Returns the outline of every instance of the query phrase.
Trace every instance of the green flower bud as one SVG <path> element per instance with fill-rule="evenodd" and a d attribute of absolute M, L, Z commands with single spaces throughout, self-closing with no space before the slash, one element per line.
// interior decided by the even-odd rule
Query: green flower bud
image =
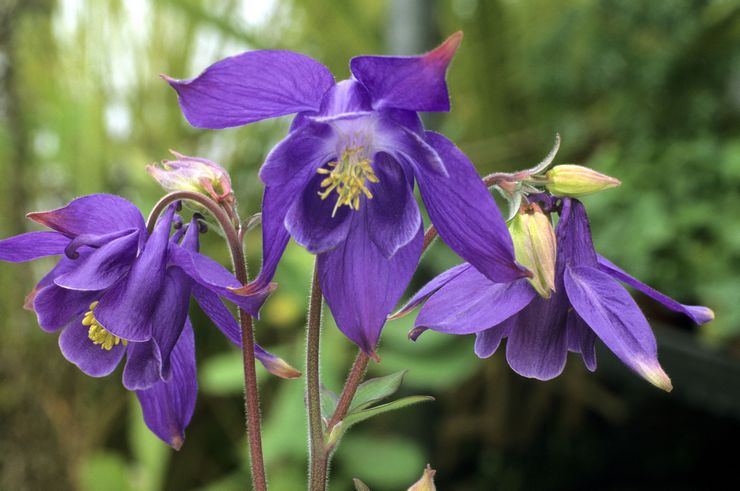
<path fill-rule="evenodd" d="M 513 240 L 516 260 L 523 266 L 527 268 L 534 274 L 528 279 L 537 292 L 545 299 L 549 298 L 555 289 L 556 237 L 549 216 L 545 215 L 536 203 L 522 205 L 519 211 L 509 224 L 509 231 Z"/>
<path fill-rule="evenodd" d="M 547 181 L 546 186 L 547 190 L 554 195 L 578 198 L 590 194 L 621 185 L 621 181 L 612 177 L 602 174 L 586 167 L 570 164 L 565 164 L 556 166 L 549 170 L 546 174 Z"/>

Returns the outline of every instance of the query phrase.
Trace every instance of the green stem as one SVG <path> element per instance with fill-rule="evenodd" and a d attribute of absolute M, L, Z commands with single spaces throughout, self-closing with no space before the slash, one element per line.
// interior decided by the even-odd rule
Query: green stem
<path fill-rule="evenodd" d="M 250 452 L 250 463 L 253 486 L 256 491 L 267 491 L 267 486 L 262 447 L 259 396 L 255 364 L 253 323 L 251 315 L 238 308 L 238 315 L 241 327 L 245 390 L 245 407 L 246 429 Z M 243 248 L 240 231 L 234 225 L 234 221 L 222 207 L 208 197 L 198 193 L 181 191 L 168 194 L 156 203 L 148 219 L 147 227 L 151 234 L 157 219 L 167 206 L 175 201 L 184 200 L 194 201 L 206 208 L 219 223 L 225 235 L 230 251 L 233 267 L 237 280 L 243 284 L 248 284 L 248 273 L 246 259 Z"/>
<path fill-rule="evenodd" d="M 327 462 L 324 441 L 324 430 L 321 413 L 320 402 L 320 375 L 319 368 L 320 340 L 322 309 L 322 295 L 319 280 L 318 262 L 314 268 L 308 316 L 306 356 L 306 384 L 309 436 L 309 491 L 325 491 L 327 481 Z"/>

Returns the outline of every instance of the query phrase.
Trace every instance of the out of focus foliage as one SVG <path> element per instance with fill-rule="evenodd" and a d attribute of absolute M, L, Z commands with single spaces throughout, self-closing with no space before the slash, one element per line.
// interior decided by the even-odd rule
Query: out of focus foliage
<path fill-rule="evenodd" d="M 324 62 L 338 78 L 346 78 L 349 57 L 362 53 L 406 53 L 431 48 L 447 34 L 462 29 L 466 36 L 449 75 L 453 113 L 430 117 L 427 123 L 455 139 L 483 173 L 529 167 L 548 152 L 556 131 L 564 138 L 558 162 L 581 163 L 623 180 L 623 187 L 587 198 L 596 244 L 602 253 L 646 281 L 681 300 L 714 307 L 718 320 L 689 336 L 692 346 L 708 341 L 737 350 L 740 333 L 740 214 L 740 32 L 740 2 L 669 1 L 351 0 L 1 0 L 0 13 L 0 233 L 3 237 L 32 228 L 22 217 L 26 211 L 59 206 L 78 194 L 113 191 L 148 209 L 160 193 L 144 171 L 145 164 L 168 156 L 168 148 L 218 161 L 230 170 L 244 216 L 258 211 L 261 192 L 255 172 L 269 149 L 286 133 L 287 119 L 217 132 L 191 129 L 181 116 L 174 94 L 157 74 L 189 78 L 221 57 L 257 47 L 299 50 Z M 684 408 L 680 383 L 672 398 L 616 390 L 614 381 L 586 373 L 574 357 L 562 379 L 548 383 L 525 382 L 506 369 L 501 353 L 484 362 L 473 357 L 471 340 L 427 333 L 414 345 L 405 338 L 411 318 L 388 324 L 381 345 L 382 364 L 371 366 L 371 374 L 382 375 L 409 368 L 402 394 L 433 392 L 439 400 L 359 424 L 344 440 L 336 457 L 332 489 L 351 489 L 351 477 L 359 477 L 375 491 L 400 489 L 416 479 L 428 460 L 436 469 L 439 489 L 603 489 L 602 477 L 622 488 L 652 484 L 692 486 L 698 468 L 729 468 L 714 455 L 713 439 L 740 436 L 736 419 L 712 417 L 710 401 Z M 36 329 L 34 316 L 19 307 L 46 265 L 2 265 L 0 276 L 0 489 L 83 489 L 87 490 L 194 489 L 221 491 L 244 488 L 246 477 L 239 354 L 195 311 L 201 393 L 183 451 L 174 454 L 145 431 L 135 405 L 114 376 L 92 381 L 61 358 L 54 337 Z M 302 381 L 277 381 L 261 371 L 265 420 L 265 448 L 272 489 L 290 491 L 303 488 L 306 452 Z M 304 318 L 312 258 L 292 245 L 278 273 L 279 289 L 266 306 L 257 333 L 260 342 L 300 367 Z M 338 391 L 355 352 L 325 315 L 322 381 Z M 458 261 L 440 242 L 422 260 L 415 287 Z M 649 316 L 687 332 L 685 321 L 645 302 Z M 259 232 L 247 236 L 253 272 L 259 267 Z M 212 236 L 203 248 L 226 263 L 225 248 Z M 654 442 L 634 450 L 632 438 Z M 617 376 L 632 377 L 625 369 L 616 368 Z"/>

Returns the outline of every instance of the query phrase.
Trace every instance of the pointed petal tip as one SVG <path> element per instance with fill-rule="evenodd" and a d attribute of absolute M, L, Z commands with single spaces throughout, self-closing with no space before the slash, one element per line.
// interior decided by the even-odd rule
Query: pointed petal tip
<path fill-rule="evenodd" d="M 240 287 L 228 287 L 226 288 L 236 295 L 243 296 L 250 296 L 259 294 L 270 293 L 279 287 L 277 282 L 270 282 L 267 286 L 261 287 L 258 281 L 254 281 Z"/>
<path fill-rule="evenodd" d="M 369 358 L 371 358 L 374 362 L 379 363 L 381 363 L 381 359 L 375 350 L 371 351 L 373 352 L 368 353 Z"/>
<path fill-rule="evenodd" d="M 276 358 L 264 364 L 265 368 L 274 375 L 284 379 L 294 379 L 302 377 L 302 372 L 293 367 L 281 358 Z"/>
<path fill-rule="evenodd" d="M 637 363 L 638 371 L 646 380 L 655 386 L 667 392 L 671 392 L 673 388 L 671 380 L 659 364 L 655 361 L 638 362 Z"/>
<path fill-rule="evenodd" d="M 184 443 L 184 439 L 182 435 L 178 434 L 174 434 L 172 438 L 170 445 L 174 450 L 179 451 L 182 447 Z"/>
<path fill-rule="evenodd" d="M 394 313 L 390 314 L 387 316 L 387 320 L 396 320 L 401 318 L 409 314 L 413 309 L 414 308 L 407 308 L 405 309 L 401 309 Z"/>
<path fill-rule="evenodd" d="M 710 308 L 702 306 L 687 306 L 689 311 L 694 314 L 694 319 L 697 323 L 701 325 L 709 322 L 715 320 L 715 312 Z"/>
<path fill-rule="evenodd" d="M 408 332 L 407 336 L 408 336 L 409 340 L 415 342 L 421 334 L 423 334 L 427 329 L 426 327 L 416 326 Z"/>
<path fill-rule="evenodd" d="M 463 38 L 463 31 L 457 31 L 451 35 L 441 44 L 436 48 L 426 54 L 424 58 L 430 62 L 445 64 L 448 64 L 455 54 Z"/>
<path fill-rule="evenodd" d="M 163 73 L 159 73 L 159 77 L 165 81 L 173 87 L 178 84 L 179 81 Z"/>

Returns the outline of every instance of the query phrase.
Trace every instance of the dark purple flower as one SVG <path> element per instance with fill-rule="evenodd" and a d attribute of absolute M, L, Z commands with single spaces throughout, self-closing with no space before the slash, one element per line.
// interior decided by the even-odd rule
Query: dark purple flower
<path fill-rule="evenodd" d="M 557 228 L 556 290 L 549 299 L 542 298 L 526 280 L 518 280 L 507 284 L 493 283 L 469 264 L 462 264 L 443 273 L 420 290 L 399 313 L 406 313 L 425 300 L 410 337 L 414 339 L 427 329 L 453 334 L 476 334 L 475 353 L 482 358 L 489 357 L 495 352 L 503 338 L 507 338 L 506 357 L 512 369 L 523 376 L 546 380 L 556 377 L 563 371 L 568 351 L 580 353 L 588 369 L 592 371 L 596 368 L 594 343 L 597 337 L 627 366 L 658 387 L 671 391 L 671 382 L 658 362 L 656 340 L 645 317 L 620 281 L 644 293 L 673 311 L 682 313 L 700 325 L 715 318 L 708 307 L 683 305 L 635 279 L 595 252 L 592 242 L 588 219 L 583 204 L 577 200 L 564 198 Z"/>
<path fill-rule="evenodd" d="M 255 282 L 242 290 L 242 294 L 268 286 L 290 236 L 317 256 L 321 288 L 340 329 L 367 353 L 372 355 L 387 315 L 403 293 L 417 265 L 422 246 L 422 218 L 412 190 L 416 181 L 432 222 L 449 246 L 494 282 L 512 281 L 528 273 L 514 262 L 514 249 L 496 205 L 468 158 L 444 136 L 424 130 L 417 111 L 449 111 L 450 106 L 445 78 L 448 66 L 463 36 L 457 32 L 436 49 L 423 55 L 407 57 L 359 56 L 349 62 L 353 78 L 337 83 L 325 66 L 307 56 L 287 51 L 252 51 L 219 61 L 191 81 L 167 80 L 177 91 L 183 112 L 192 126 L 215 129 L 242 125 L 268 118 L 297 113 L 288 136 L 270 152 L 259 174 L 266 185 L 262 207 L 263 241 L 263 269 Z"/>
<path fill-rule="evenodd" d="M 188 315 L 189 300 L 192 292 L 206 312 L 231 340 L 238 342 L 239 331 L 233 318 L 225 319 L 224 310 L 228 313 L 219 296 L 232 300 L 254 315 L 269 291 L 250 297 L 234 295 L 229 289 L 241 284 L 221 266 L 198 253 L 198 222 L 169 236 L 176 217 L 174 205 L 169 207 L 158 221 L 151 235 L 147 233 L 143 217 L 133 204 L 117 196 L 100 194 L 79 198 L 58 210 L 28 214 L 30 218 L 53 231 L 31 232 L 0 241 L 0 260 L 19 262 L 55 255 L 63 255 L 58 264 L 34 287 L 25 304 L 36 312 L 40 327 L 49 332 L 61 331 L 59 345 L 64 356 L 88 375 L 99 377 L 110 374 L 126 354 L 127 359 L 123 372 L 123 386 L 136 391 L 142 404 L 146 423 L 155 434 L 176 448 L 182 444 L 185 428 L 192 415 L 197 389 L 193 335 Z M 259 348 L 256 354 L 269 370 L 286 372 L 279 359 Z"/>

